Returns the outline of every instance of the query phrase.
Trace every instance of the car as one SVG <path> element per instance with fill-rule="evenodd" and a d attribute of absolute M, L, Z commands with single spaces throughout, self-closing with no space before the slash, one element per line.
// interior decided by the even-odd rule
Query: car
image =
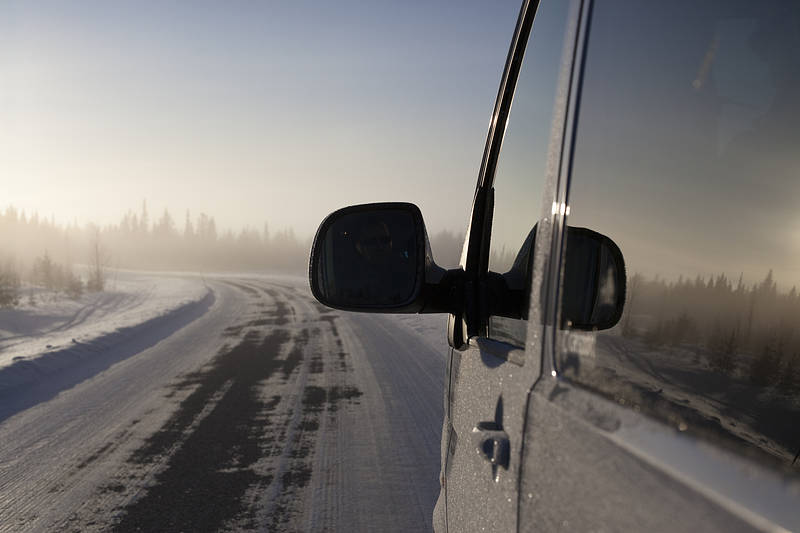
<path fill-rule="evenodd" d="M 444 270 L 434 262 L 421 210 L 403 202 L 355 205 L 332 213 L 322 222 L 313 244 L 309 272 L 311 291 L 322 304 L 350 311 L 396 313 L 448 313 L 448 357 L 441 455 L 441 490 L 433 518 L 436 531 L 800 531 L 800 332 L 800 226 L 797 200 L 800 196 L 800 4 L 794 2 L 725 0 L 650 2 L 635 0 L 533 0 L 522 4 L 490 124 L 459 269 Z"/>

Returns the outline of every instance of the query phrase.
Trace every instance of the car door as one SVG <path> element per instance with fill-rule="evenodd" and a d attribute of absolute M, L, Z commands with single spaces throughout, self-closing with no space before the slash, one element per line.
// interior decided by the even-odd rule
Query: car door
<path fill-rule="evenodd" d="M 451 316 L 450 335 L 453 346 L 449 368 L 448 410 L 445 427 L 443 493 L 446 497 L 446 518 L 448 531 L 515 531 L 517 520 L 517 497 L 524 418 L 528 391 L 541 372 L 541 323 L 538 285 L 531 286 L 531 300 L 537 302 L 528 321 L 502 310 L 502 298 L 494 293 L 494 283 L 525 283 L 531 279 L 531 269 L 514 270 L 514 260 L 525 246 L 532 243 L 533 227 L 551 214 L 555 172 L 548 177 L 548 158 L 551 135 L 560 119 L 554 112 L 570 9 L 567 1 L 524 2 L 516 29 L 489 132 L 476 192 L 465 258 L 467 311 L 460 317 Z M 533 270 L 541 273 L 546 256 L 548 229 L 547 224 L 538 226 Z M 527 315 L 527 299 L 522 305 L 526 310 L 519 315 Z"/>
<path fill-rule="evenodd" d="M 797 201 L 800 191 L 797 113 L 800 108 L 800 48 L 797 37 L 800 13 L 796 3 L 730 1 L 645 3 L 634 0 L 583 2 L 559 186 L 553 219 L 555 250 L 564 250 L 567 225 L 587 227 L 606 234 L 617 243 L 627 263 L 628 291 L 625 312 L 616 328 L 598 333 L 546 326 L 543 377 L 533 387 L 527 408 L 519 502 L 519 530 L 624 531 L 800 531 L 800 487 L 798 483 L 800 360 L 798 276 Z M 553 295 L 562 289 L 556 275 L 546 289 Z"/>

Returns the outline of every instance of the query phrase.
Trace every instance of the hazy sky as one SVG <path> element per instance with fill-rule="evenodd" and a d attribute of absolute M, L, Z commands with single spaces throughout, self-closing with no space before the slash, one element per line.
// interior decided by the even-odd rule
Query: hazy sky
<path fill-rule="evenodd" d="M 656 7 L 634 0 L 613 0 L 594 12 L 586 66 L 570 193 L 570 224 L 589 227 L 614 239 L 624 253 L 629 271 L 675 279 L 724 274 L 735 281 L 740 274 L 749 283 L 761 281 L 771 268 L 780 287 L 800 286 L 800 219 L 797 200 L 800 196 L 800 153 L 798 149 L 798 118 L 800 114 L 800 9 L 796 2 L 721 1 L 698 9 L 692 0 L 663 3 Z"/>
<path fill-rule="evenodd" d="M 0 209 L 9 204 L 63 221 L 117 223 L 123 211 L 147 201 L 152 215 L 168 206 L 180 222 L 186 209 L 214 214 L 220 227 L 261 226 L 266 220 L 273 229 L 291 225 L 302 235 L 311 235 L 327 212 L 351 203 L 394 200 L 411 201 L 420 205 L 430 230 L 464 229 L 490 115 L 519 6 L 519 1 L 428 2 L 158 1 L 7 1 L 0 3 Z"/>

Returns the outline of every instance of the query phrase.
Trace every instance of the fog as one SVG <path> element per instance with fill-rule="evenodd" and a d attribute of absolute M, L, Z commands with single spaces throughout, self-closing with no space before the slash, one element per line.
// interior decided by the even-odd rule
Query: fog
<path fill-rule="evenodd" d="M 69 290 L 68 285 L 76 280 L 90 287 L 93 270 L 133 269 L 157 271 L 185 271 L 203 274 L 214 272 L 272 272 L 305 275 L 312 241 L 310 237 L 298 236 L 293 228 L 272 228 L 267 222 L 257 228 L 248 226 L 236 229 L 220 228 L 213 214 L 184 212 L 183 216 L 174 215 L 167 209 L 152 215 L 144 201 L 137 210 L 130 209 L 119 216 L 119 222 L 101 226 L 95 223 L 63 225 L 34 213 L 28 214 L 10 205 L 0 214 L 0 286 L 17 286 L 24 281 L 58 290 Z M 444 267 L 455 267 L 459 262 L 464 233 L 443 230 L 430 235 L 436 261 Z"/>
<path fill-rule="evenodd" d="M 138 212 L 141 201 L 147 198 L 154 220 L 168 207 L 181 230 L 186 209 L 214 216 L 220 239 L 229 227 L 237 238 L 243 228 L 293 228 L 298 242 L 307 241 L 325 215 L 344 205 L 375 201 L 412 201 L 421 207 L 431 234 L 444 230 L 459 231 L 465 227 L 490 115 L 520 3 L 392 4 L 347 1 L 315 5 L 292 2 L 184 2 L 36 2 L 0 3 L 0 209 L 10 205 L 29 214 L 36 212 L 60 225 L 117 225 L 127 208 Z"/>

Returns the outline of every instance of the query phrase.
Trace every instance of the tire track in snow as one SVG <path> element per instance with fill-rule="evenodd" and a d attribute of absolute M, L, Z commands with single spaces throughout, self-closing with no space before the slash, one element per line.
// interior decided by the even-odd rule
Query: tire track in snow
<path fill-rule="evenodd" d="M 231 385 L 175 452 L 170 456 L 165 469 L 156 474 L 153 486 L 147 489 L 146 494 L 127 507 L 121 521 L 113 527 L 115 531 L 215 531 L 230 521 L 240 519 L 246 510 L 244 496 L 248 488 L 268 485 L 272 478 L 251 468 L 261 457 L 264 433 L 261 429 L 270 427 L 270 414 L 278 403 L 278 397 L 265 401 L 261 396 L 257 384 L 281 369 L 283 362 L 278 357 L 289 338 L 288 331 L 277 329 L 260 339 L 256 331 L 246 334 L 242 342 L 219 356 L 209 369 L 196 373 L 187 379 L 198 387 L 182 404 L 167 425 L 150 438 L 145 446 L 134 454 L 132 461 L 146 464 L 174 447 L 189 425 L 202 411 L 217 391 L 230 381 Z"/>
<path fill-rule="evenodd" d="M 104 489 L 126 493 L 131 499 L 112 528 L 116 531 L 213 531 L 223 529 L 299 530 L 310 497 L 306 494 L 312 474 L 319 427 L 333 421 L 340 405 L 351 403 L 362 393 L 340 380 L 327 388 L 320 346 L 310 340 L 319 338 L 321 328 L 332 327 L 332 321 L 321 320 L 318 310 L 284 288 L 260 286 L 257 294 L 250 282 L 229 283 L 246 294 L 254 305 L 267 296 L 267 312 L 259 305 L 249 320 L 225 329 L 225 336 L 239 338 L 238 343 L 223 349 L 208 367 L 193 373 L 171 386 L 175 390 L 195 389 L 182 401 L 171 418 L 129 458 L 130 465 L 154 471 L 149 482 L 139 475 L 139 487 L 125 487 L 123 481 L 108 484 Z M 228 388 L 222 393 L 218 392 L 226 383 Z"/>

